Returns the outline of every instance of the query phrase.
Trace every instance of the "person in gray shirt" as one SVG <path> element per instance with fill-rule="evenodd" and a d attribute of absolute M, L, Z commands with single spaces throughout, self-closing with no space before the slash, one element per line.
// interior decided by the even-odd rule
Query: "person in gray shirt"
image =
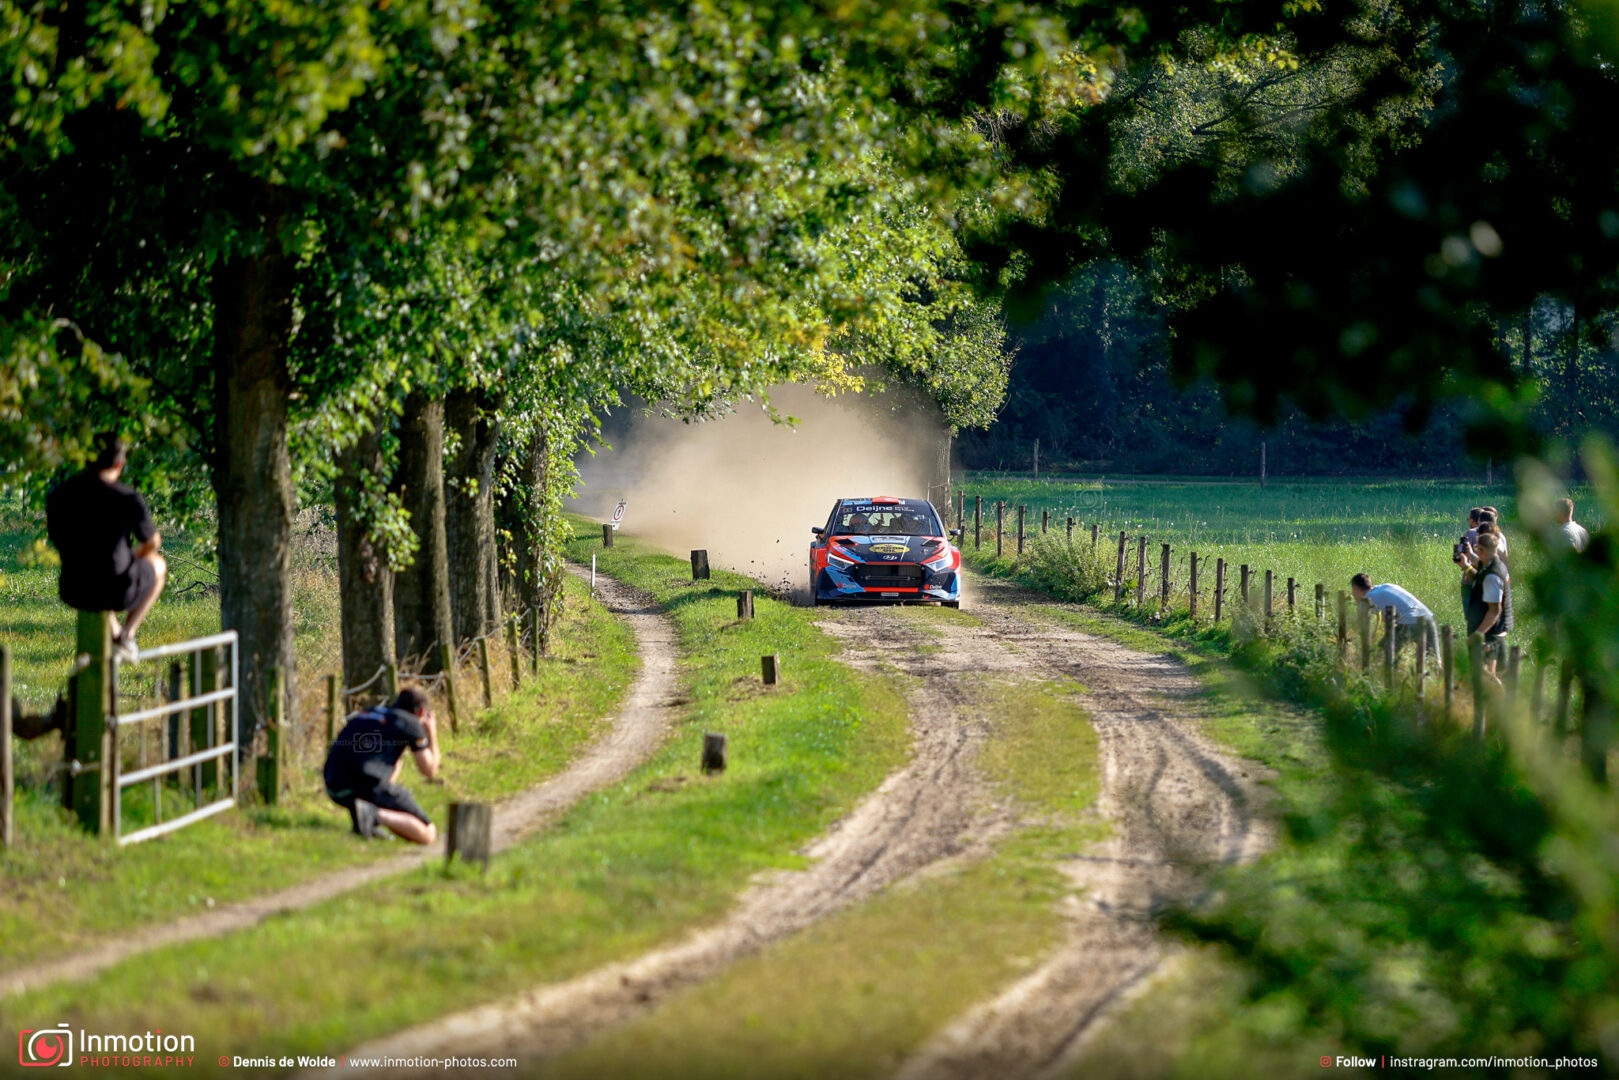
<path fill-rule="evenodd" d="M 1439 647 L 1437 625 L 1432 611 L 1406 589 L 1394 583 L 1373 585 L 1366 573 L 1358 573 L 1351 578 L 1351 591 L 1357 601 L 1366 600 L 1377 613 L 1389 607 L 1394 609 L 1395 648 L 1397 653 L 1407 641 L 1414 641 L 1419 634 L 1426 639 L 1427 656 L 1430 663 L 1438 663 Z"/>
<path fill-rule="evenodd" d="M 1554 505 L 1558 527 L 1558 532 L 1575 552 L 1584 552 L 1589 542 L 1589 533 L 1585 528 L 1574 521 L 1574 504 L 1570 498 L 1562 498 Z"/>

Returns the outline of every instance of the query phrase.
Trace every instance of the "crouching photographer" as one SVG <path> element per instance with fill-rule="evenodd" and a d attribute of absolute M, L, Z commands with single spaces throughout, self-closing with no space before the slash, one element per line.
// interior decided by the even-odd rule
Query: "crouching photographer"
<path fill-rule="evenodd" d="M 350 716 L 330 749 L 323 772 L 329 798 L 349 811 L 354 832 L 367 839 L 387 836 L 377 831 L 379 825 L 402 838 L 422 845 L 434 842 L 437 830 L 410 792 L 398 783 L 407 748 L 419 773 L 430 781 L 437 773 L 440 761 L 436 722 L 426 693 L 414 686 L 401 690 L 392 704 L 365 709 Z"/>

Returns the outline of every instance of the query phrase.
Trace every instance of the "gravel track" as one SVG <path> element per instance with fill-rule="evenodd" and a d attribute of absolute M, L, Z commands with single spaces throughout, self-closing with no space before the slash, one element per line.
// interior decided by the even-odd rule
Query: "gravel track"
<path fill-rule="evenodd" d="M 576 760 L 556 776 L 495 806 L 492 843 L 497 851 L 509 846 L 585 795 L 622 778 L 651 753 L 666 732 L 675 692 L 674 626 L 646 597 L 608 577 L 598 576 L 597 595 L 607 608 L 628 622 L 636 638 L 641 666 L 609 731 L 590 743 Z M 0 973 L 0 997 L 54 984 L 83 980 L 124 960 L 168 946 L 245 930 L 272 916 L 305 908 L 381 880 L 402 874 L 443 853 L 443 838 L 435 844 L 364 866 L 346 868 L 276 892 L 220 906 L 207 912 L 148 927 L 68 956 Z M 576 567 L 569 567 L 578 576 L 589 577 Z"/>

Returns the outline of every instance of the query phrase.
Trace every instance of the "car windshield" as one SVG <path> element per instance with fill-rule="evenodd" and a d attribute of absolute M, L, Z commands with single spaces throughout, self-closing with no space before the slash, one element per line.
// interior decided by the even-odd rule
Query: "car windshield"
<path fill-rule="evenodd" d="M 840 511 L 834 518 L 833 533 L 837 535 L 877 535 L 934 536 L 942 534 L 935 516 L 929 513 L 895 507 L 883 509 Z"/>

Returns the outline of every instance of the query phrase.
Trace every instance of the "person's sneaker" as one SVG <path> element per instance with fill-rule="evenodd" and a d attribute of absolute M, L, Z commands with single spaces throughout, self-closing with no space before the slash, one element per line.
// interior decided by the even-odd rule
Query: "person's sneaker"
<path fill-rule="evenodd" d="M 375 805 L 363 800 L 356 800 L 354 804 L 356 829 L 360 836 L 366 839 L 374 839 L 377 835 L 377 809 Z"/>
<path fill-rule="evenodd" d="M 139 653 L 137 643 L 132 635 L 122 635 L 113 642 L 113 652 L 119 660 L 125 662 L 132 662 L 138 659 Z"/>

